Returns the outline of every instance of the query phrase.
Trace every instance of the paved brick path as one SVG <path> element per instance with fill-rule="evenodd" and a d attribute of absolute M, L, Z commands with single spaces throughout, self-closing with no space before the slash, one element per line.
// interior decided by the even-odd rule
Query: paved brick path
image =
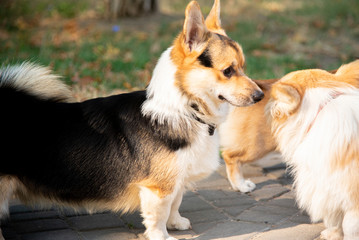
<path fill-rule="evenodd" d="M 245 166 L 245 176 L 250 178 L 258 186 L 251 194 L 241 194 L 230 189 L 225 173 L 225 167 L 223 166 L 209 178 L 197 184 L 195 189 L 187 192 L 180 209 L 181 214 L 191 220 L 193 230 L 183 231 L 170 231 L 171 235 L 181 239 L 196 239 L 207 240 L 214 239 L 237 240 L 312 240 L 318 238 L 323 228 L 323 224 L 310 224 L 309 218 L 296 207 L 291 190 L 291 181 L 278 154 L 273 153 L 256 162 Z M 73 240 L 77 239 L 86 240 L 120 240 L 135 239 L 144 240 L 143 234 L 144 230 L 139 214 L 123 215 L 108 212 L 89 215 L 85 213 L 76 213 L 67 209 L 52 209 L 44 211 L 37 208 L 29 208 L 14 201 L 11 206 L 11 213 L 10 220 L 2 224 L 3 234 L 6 240 Z"/>

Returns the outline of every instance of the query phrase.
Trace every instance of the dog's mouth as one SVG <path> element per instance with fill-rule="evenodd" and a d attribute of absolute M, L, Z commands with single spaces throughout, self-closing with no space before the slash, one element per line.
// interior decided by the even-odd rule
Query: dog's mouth
<path fill-rule="evenodd" d="M 242 104 L 238 104 L 234 103 L 231 101 L 230 101 L 222 95 L 219 95 L 218 98 L 223 101 L 225 101 L 232 105 L 239 107 L 243 105 Z"/>
<path fill-rule="evenodd" d="M 223 101 L 225 101 L 234 106 L 239 107 L 249 106 L 254 104 L 256 102 L 252 101 L 248 101 L 244 102 L 242 101 L 238 102 L 234 102 L 229 100 L 222 95 L 220 95 L 222 94 L 218 95 L 218 98 Z"/>
<path fill-rule="evenodd" d="M 222 95 L 219 95 L 218 98 L 223 101 L 227 101 L 228 102 L 227 98 L 226 100 Z"/>

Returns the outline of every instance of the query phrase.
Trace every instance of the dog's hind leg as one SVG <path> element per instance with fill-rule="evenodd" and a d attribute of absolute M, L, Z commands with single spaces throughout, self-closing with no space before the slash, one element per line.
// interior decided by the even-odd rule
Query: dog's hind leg
<path fill-rule="evenodd" d="M 359 238 L 359 210 L 354 210 L 346 212 L 344 217 L 342 227 L 343 225 L 344 239 L 345 240 L 358 240 Z"/>
<path fill-rule="evenodd" d="M 1 176 L 0 179 L 0 221 L 9 216 L 9 201 L 12 196 L 15 186 L 15 184 L 11 177 L 7 176 Z M 0 240 L 4 240 L 2 233 L 1 228 L 0 229 Z M 1 227 L 1 221 L 0 223 L 0 227 Z"/>
<path fill-rule="evenodd" d="M 189 219 L 182 217 L 179 212 L 179 208 L 182 201 L 182 199 L 184 190 L 183 188 L 179 190 L 172 204 L 170 213 L 169 218 L 167 222 L 167 228 L 169 229 L 184 230 L 191 229 L 191 225 Z"/>
<path fill-rule="evenodd" d="M 253 182 L 248 179 L 244 179 L 242 171 L 242 164 L 238 155 L 238 153 L 227 151 L 223 151 L 222 156 L 225 162 L 228 179 L 233 189 L 244 193 L 253 191 L 254 190 L 256 186 Z"/>
<path fill-rule="evenodd" d="M 0 219 L 6 218 L 8 216 L 9 212 L 9 201 L 13 194 L 15 186 L 14 180 L 11 177 L 7 176 L 1 176 L 0 179 Z"/>
<path fill-rule="evenodd" d="M 332 211 L 334 212 L 330 213 L 323 217 L 323 221 L 326 228 L 326 229 L 322 231 L 320 235 L 322 239 L 331 240 L 342 240 L 343 238 L 343 232 L 342 228 L 343 214 L 341 211 Z"/>
<path fill-rule="evenodd" d="M 139 195 L 140 195 L 142 217 L 144 218 L 143 223 L 146 227 L 145 236 L 150 240 L 174 240 L 177 238 L 170 237 L 167 231 L 166 226 L 167 221 L 169 217 L 171 208 L 174 198 L 177 194 L 177 191 L 165 196 L 159 196 L 155 190 L 150 188 L 145 187 L 141 187 Z"/>

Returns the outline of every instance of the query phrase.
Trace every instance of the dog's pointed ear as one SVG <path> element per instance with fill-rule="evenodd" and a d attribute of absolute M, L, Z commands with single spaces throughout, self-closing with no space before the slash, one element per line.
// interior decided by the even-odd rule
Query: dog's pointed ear
<path fill-rule="evenodd" d="M 278 84 L 273 85 L 271 92 L 271 99 L 270 112 L 272 117 L 275 118 L 279 119 L 285 117 L 287 117 L 295 111 L 299 106 L 301 99 L 300 93 L 299 93 L 298 89 L 291 85 L 280 83 L 276 83 Z"/>
<path fill-rule="evenodd" d="M 347 64 L 343 65 L 336 71 L 335 76 L 340 79 L 340 81 L 344 82 L 356 87 L 357 89 L 359 86 L 359 59 L 357 60 L 356 60 Z"/>
<path fill-rule="evenodd" d="M 221 27 L 220 12 L 220 0 L 215 0 L 212 8 L 210 12 L 205 21 L 205 23 L 208 29 L 211 30 L 224 32 Z"/>
<path fill-rule="evenodd" d="M 208 31 L 204 21 L 203 15 L 202 15 L 199 4 L 195 1 L 191 1 L 186 8 L 185 19 L 183 30 L 183 32 L 185 39 L 185 43 L 188 47 L 190 52 L 200 47 L 202 45 L 201 44 L 205 43 L 208 37 Z"/>

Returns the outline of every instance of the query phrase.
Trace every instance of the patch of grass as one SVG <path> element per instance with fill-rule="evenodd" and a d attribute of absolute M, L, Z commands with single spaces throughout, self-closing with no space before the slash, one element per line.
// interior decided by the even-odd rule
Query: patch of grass
<path fill-rule="evenodd" d="M 302 8 L 297 11 L 297 14 L 312 18 L 312 21 L 314 21 L 321 25 L 320 27 L 330 28 L 335 27 L 345 28 L 349 25 L 353 26 L 358 24 L 359 20 L 359 1 L 355 0 L 316 0 L 314 1 L 308 1 Z"/>
<path fill-rule="evenodd" d="M 0 27 L 3 27 L 9 30 L 16 30 L 25 28 L 33 25 L 37 25 L 41 18 L 48 17 L 55 15 L 58 15 L 64 18 L 72 18 L 78 15 L 90 7 L 89 1 L 85 0 L 75 0 L 77 1 L 69 0 L 54 1 L 42 0 L 34 0 L 30 1 L 26 0 L 1 0 L 0 15 Z"/>
<path fill-rule="evenodd" d="M 228 31 L 227 33 L 231 38 L 239 43 L 242 47 L 245 53 L 248 53 L 259 47 L 266 41 L 265 36 L 263 36 L 261 32 L 257 31 L 256 31 L 258 23 L 250 21 L 239 21 L 236 25 L 234 29 L 232 31 Z"/>
<path fill-rule="evenodd" d="M 47 7 L 52 9 L 52 11 L 56 12 L 62 16 L 66 18 L 71 18 L 75 17 L 78 13 L 84 11 L 88 6 L 88 2 L 86 1 L 80 1 L 67 0 L 63 0 L 59 1 L 53 1 L 53 5 Z"/>
<path fill-rule="evenodd" d="M 314 61 L 310 61 L 303 59 L 295 59 L 288 55 L 280 55 L 269 57 L 264 56 L 260 57 L 249 55 L 247 58 L 246 74 L 250 77 L 254 79 L 264 79 L 279 78 L 292 71 L 311 68 L 315 64 Z"/>

